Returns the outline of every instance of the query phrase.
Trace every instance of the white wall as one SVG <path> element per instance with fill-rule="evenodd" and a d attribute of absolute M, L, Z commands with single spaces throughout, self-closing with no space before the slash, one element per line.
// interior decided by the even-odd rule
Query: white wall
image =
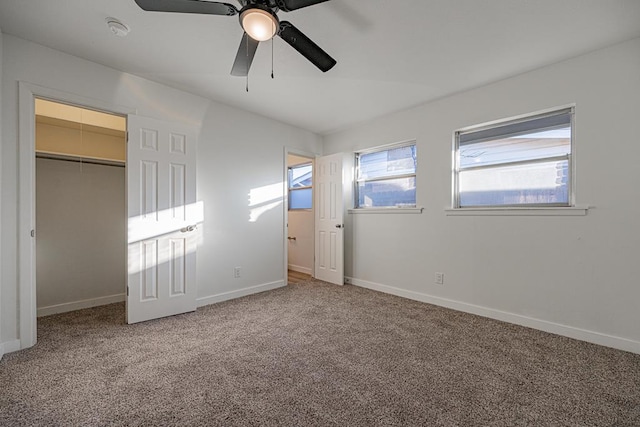
<path fill-rule="evenodd" d="M 126 285 L 126 243 L 125 168 L 116 166 L 91 164 L 39 158 L 36 162 L 36 266 L 38 315 L 46 315 L 124 300 Z"/>
<path fill-rule="evenodd" d="M 259 290 L 261 285 L 282 282 L 284 278 L 282 199 L 285 191 L 282 181 L 284 165 L 283 152 L 285 145 L 312 152 L 320 152 L 320 138 L 308 132 L 216 103 L 192 94 L 186 93 L 8 35 L 3 37 L 2 105 L 2 163 L 2 258 L 0 284 L 2 319 L 0 343 L 18 339 L 18 304 L 17 255 L 18 139 L 17 130 L 18 80 L 114 105 L 133 107 L 139 115 L 189 124 L 200 128 L 198 155 L 198 196 L 205 208 L 204 236 L 198 254 L 198 293 L 202 304 L 238 294 Z M 268 197 L 281 203 L 259 217 L 257 221 L 250 222 L 249 191 L 267 185 L 276 185 Z M 238 265 L 243 267 L 243 277 L 232 280 L 232 268 Z"/>
<path fill-rule="evenodd" d="M 314 214 L 313 210 L 288 210 L 288 235 L 291 237 L 296 237 L 296 241 L 292 240 L 288 242 L 288 268 L 291 270 L 313 275 L 314 247 Z M 288 166 L 294 166 L 300 164 L 308 163 L 314 159 L 288 154 Z"/>
<path fill-rule="evenodd" d="M 288 267 L 290 270 L 312 275 L 314 274 L 313 268 L 314 254 L 314 214 L 313 210 L 290 210 L 288 213 L 288 236 L 297 238 L 288 242 Z"/>
<path fill-rule="evenodd" d="M 346 274 L 357 284 L 630 350 L 640 353 L 640 293 L 639 278 L 640 216 L 640 145 L 635 129 L 640 112 L 640 38 L 627 42 L 379 119 L 325 138 L 325 154 L 371 147 L 416 138 L 418 152 L 417 203 L 425 208 L 422 215 L 352 215 L 352 236 L 347 244 Z M 575 137 L 575 155 L 578 203 L 592 206 L 587 216 L 562 217 L 520 216 L 447 216 L 444 209 L 451 206 L 452 133 L 458 128 L 572 103 L 576 104 Z M 445 286 L 434 286 L 434 272 L 445 272 Z"/>
<path fill-rule="evenodd" d="M 211 135 L 211 142 L 199 144 L 198 187 L 198 198 L 205 201 L 204 207 L 205 215 L 204 237 L 207 244 L 198 250 L 198 279 L 201 304 L 243 295 L 248 287 L 260 290 L 281 285 L 284 278 L 284 208 L 285 185 L 283 179 L 285 165 L 284 146 L 293 147 L 311 153 L 320 153 L 320 136 L 247 113 L 238 114 L 236 110 L 218 105 L 210 108 L 205 119 L 202 134 Z M 241 267 L 241 278 L 233 278 L 233 267 Z"/>

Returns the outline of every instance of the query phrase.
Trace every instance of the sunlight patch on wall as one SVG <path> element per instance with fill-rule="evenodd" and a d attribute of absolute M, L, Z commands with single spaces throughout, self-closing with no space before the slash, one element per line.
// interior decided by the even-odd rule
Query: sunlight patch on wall
<path fill-rule="evenodd" d="M 283 182 L 277 183 L 251 189 L 248 195 L 250 211 L 249 222 L 256 222 L 265 213 L 270 210 L 275 208 L 283 203 L 284 197 L 284 191 Z"/>

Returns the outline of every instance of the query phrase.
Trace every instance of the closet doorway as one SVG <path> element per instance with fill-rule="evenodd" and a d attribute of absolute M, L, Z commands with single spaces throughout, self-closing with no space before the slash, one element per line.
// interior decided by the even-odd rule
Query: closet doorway
<path fill-rule="evenodd" d="M 126 159 L 126 117 L 36 98 L 35 103 L 35 190 L 36 231 L 36 299 L 37 317 L 125 301 L 127 276 Z"/>

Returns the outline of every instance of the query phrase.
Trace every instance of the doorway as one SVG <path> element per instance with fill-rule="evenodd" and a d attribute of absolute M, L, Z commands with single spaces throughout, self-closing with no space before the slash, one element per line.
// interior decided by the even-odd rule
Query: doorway
<path fill-rule="evenodd" d="M 124 301 L 126 285 L 126 135 L 127 117 L 44 99 L 35 98 L 35 128 L 36 258 L 36 301 L 38 317 Z"/>
<path fill-rule="evenodd" d="M 19 333 L 20 350 L 36 345 L 37 339 L 36 262 L 36 246 L 35 242 L 36 230 L 36 159 L 35 154 L 36 126 L 35 99 L 42 99 L 54 100 L 63 104 L 84 106 L 90 110 L 107 112 L 117 115 L 125 116 L 135 113 L 135 109 L 70 93 L 23 82 L 18 82 L 19 171 L 18 242 Z"/>
<path fill-rule="evenodd" d="M 62 104 L 83 106 L 92 111 L 105 112 L 126 118 L 128 136 L 135 135 L 134 144 L 126 144 L 126 193 L 127 279 L 127 322 L 131 323 L 195 310 L 197 290 L 195 279 L 195 265 L 197 234 L 193 232 L 202 221 L 202 204 L 197 202 L 195 185 L 197 150 L 197 129 L 191 125 L 156 120 L 136 115 L 136 109 L 19 81 L 18 86 L 19 171 L 18 242 L 19 333 L 20 349 L 31 347 L 37 343 L 36 261 L 36 128 L 35 99 L 53 100 Z M 136 155 L 137 161 L 132 166 L 132 153 Z M 136 302 L 145 302 L 144 311 Z M 160 252 L 169 256 L 160 259 Z M 146 168 L 144 175 L 139 168 Z"/>
<path fill-rule="evenodd" d="M 285 181 L 286 185 L 285 222 L 285 275 L 287 282 L 292 284 L 301 283 L 312 278 L 314 270 L 315 249 L 314 238 L 314 189 L 313 189 L 315 158 L 313 154 L 296 151 L 285 150 Z"/>

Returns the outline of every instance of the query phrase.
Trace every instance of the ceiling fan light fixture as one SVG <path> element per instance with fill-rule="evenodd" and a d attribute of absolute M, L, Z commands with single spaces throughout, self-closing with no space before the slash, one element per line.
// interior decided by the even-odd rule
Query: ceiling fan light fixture
<path fill-rule="evenodd" d="M 257 41 L 267 41 L 274 37 L 279 26 L 278 18 L 269 10 L 267 10 L 254 6 L 242 11 L 240 14 L 240 23 L 245 32 L 253 39 Z"/>

